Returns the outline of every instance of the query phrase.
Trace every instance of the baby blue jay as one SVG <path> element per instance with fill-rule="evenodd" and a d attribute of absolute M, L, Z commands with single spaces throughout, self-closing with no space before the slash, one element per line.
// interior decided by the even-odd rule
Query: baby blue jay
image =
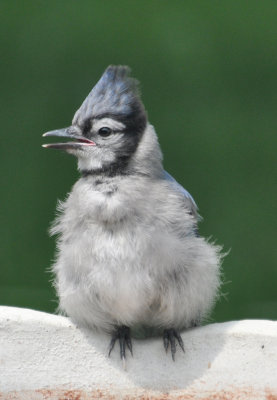
<path fill-rule="evenodd" d="M 220 248 L 208 242 L 197 234 L 197 207 L 191 195 L 163 169 L 161 151 L 154 128 L 148 122 L 147 115 L 139 95 L 137 81 L 129 76 L 129 68 L 125 66 L 109 66 L 76 113 L 70 127 L 45 133 L 43 136 L 56 136 L 73 140 L 61 143 L 44 144 L 44 147 L 64 150 L 76 156 L 81 176 L 64 202 L 58 205 L 59 214 L 52 227 L 51 233 L 59 235 L 57 243 L 57 257 L 52 269 L 56 278 L 55 283 L 60 302 L 60 309 L 79 325 L 111 333 L 109 355 L 118 339 L 120 346 L 120 357 L 125 360 L 127 347 L 132 354 L 131 332 L 134 337 L 139 331 L 148 334 L 162 334 L 166 351 L 170 345 L 173 361 L 176 353 L 176 343 L 185 350 L 179 331 L 198 325 L 209 312 L 217 296 L 220 283 Z"/>

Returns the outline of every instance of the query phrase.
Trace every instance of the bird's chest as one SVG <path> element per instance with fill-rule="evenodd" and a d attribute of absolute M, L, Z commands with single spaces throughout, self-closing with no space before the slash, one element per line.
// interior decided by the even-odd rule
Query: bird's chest
<path fill-rule="evenodd" d="M 155 226 L 149 222 L 149 215 L 142 201 L 130 201 L 120 193 L 107 194 L 99 191 L 90 191 L 82 201 L 70 201 L 61 219 L 62 231 L 60 246 L 60 255 L 65 261 L 67 271 L 72 277 L 72 273 L 84 276 L 93 273 L 103 273 L 103 270 L 118 274 L 120 270 L 124 270 L 131 267 L 135 269 L 139 265 L 143 262 L 150 250 L 152 240 L 155 235 Z"/>
<path fill-rule="evenodd" d="M 149 188 L 127 185 L 123 189 L 119 187 L 112 189 L 110 185 L 106 190 L 93 190 L 87 185 L 83 184 L 76 186 L 66 203 L 59 224 L 59 229 L 61 233 L 61 239 L 59 243 L 59 263 L 66 280 L 76 283 L 81 281 L 102 282 L 105 286 L 109 280 L 110 283 L 123 282 L 122 277 L 128 274 L 133 277 L 147 274 L 152 275 L 154 271 L 164 268 L 169 268 L 174 261 L 173 255 L 179 253 L 179 241 L 169 232 L 163 210 L 165 202 L 153 201 Z"/>
<path fill-rule="evenodd" d="M 67 240 L 63 242 L 61 250 L 62 255 L 67 259 L 67 265 L 71 265 L 74 270 L 85 271 L 89 272 L 93 270 L 106 268 L 105 270 L 109 269 L 117 271 L 121 268 L 125 269 L 125 265 L 130 265 L 134 266 L 145 258 L 151 246 L 151 238 L 154 230 L 147 224 L 139 223 L 132 218 L 128 218 L 116 223 L 110 223 L 98 221 L 88 221 L 79 224 L 78 228 L 73 232 L 68 233 Z"/>
<path fill-rule="evenodd" d="M 127 304 L 134 303 L 130 308 L 136 316 L 136 310 L 139 299 L 146 298 L 146 292 L 155 286 L 155 281 L 149 272 L 155 263 L 153 257 L 150 230 L 146 230 L 146 225 L 127 219 L 121 222 L 110 224 L 94 222 L 84 224 L 79 229 L 79 233 L 64 244 L 60 256 L 60 262 L 61 268 L 59 272 L 60 281 L 65 283 L 65 287 L 69 288 L 74 298 L 80 298 L 80 304 L 93 303 L 96 309 L 107 310 L 116 309 L 118 313 L 124 314 Z"/>

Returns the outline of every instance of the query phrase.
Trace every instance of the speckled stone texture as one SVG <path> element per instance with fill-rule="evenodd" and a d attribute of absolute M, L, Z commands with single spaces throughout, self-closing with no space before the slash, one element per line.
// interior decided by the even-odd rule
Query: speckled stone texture
<path fill-rule="evenodd" d="M 174 399 L 262 399 L 277 400 L 277 322 L 265 320 L 248 320 L 213 324 L 183 332 L 182 337 L 185 348 L 185 354 L 177 348 L 176 361 L 172 362 L 171 355 L 164 352 L 162 338 L 143 340 L 133 340 L 133 357 L 128 354 L 125 369 L 119 357 L 119 351 L 116 346 L 109 359 L 108 354 L 109 336 L 77 328 L 67 318 L 31 310 L 9 307 L 0 307 L 0 399 L 39 399 L 61 399 L 66 400 L 99 399 L 127 400 Z"/>

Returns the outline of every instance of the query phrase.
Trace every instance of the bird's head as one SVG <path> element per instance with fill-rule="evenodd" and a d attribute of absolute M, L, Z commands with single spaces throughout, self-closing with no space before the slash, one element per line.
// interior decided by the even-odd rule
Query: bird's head
<path fill-rule="evenodd" d="M 108 173 L 113 174 L 124 171 L 137 150 L 138 146 L 147 127 L 147 116 L 138 92 L 138 85 L 137 81 L 129 76 L 129 68 L 125 66 L 109 66 L 105 71 L 100 79 L 91 91 L 75 114 L 72 123 L 70 127 L 45 133 L 43 136 L 56 136 L 74 140 L 61 143 L 44 144 L 43 147 L 50 148 L 61 149 L 78 157 L 78 166 L 81 172 L 86 173 Z"/>

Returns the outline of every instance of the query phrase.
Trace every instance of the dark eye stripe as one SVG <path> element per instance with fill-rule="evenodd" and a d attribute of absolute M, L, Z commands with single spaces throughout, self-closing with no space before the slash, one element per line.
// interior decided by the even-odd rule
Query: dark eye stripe
<path fill-rule="evenodd" d="M 82 131 L 84 136 L 85 136 L 90 132 L 91 128 L 91 121 L 90 119 L 86 119 L 83 126 Z"/>

